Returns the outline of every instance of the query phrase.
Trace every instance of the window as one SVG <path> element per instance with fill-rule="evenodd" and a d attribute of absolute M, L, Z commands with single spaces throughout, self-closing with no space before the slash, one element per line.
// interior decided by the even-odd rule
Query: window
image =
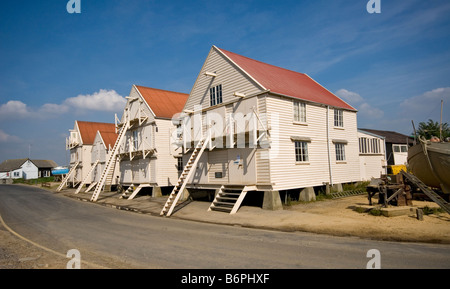
<path fill-rule="evenodd" d="M 210 105 L 212 106 L 223 103 L 222 102 L 222 85 L 220 85 L 210 88 Z"/>
<path fill-rule="evenodd" d="M 177 129 L 176 127 L 177 135 L 177 139 L 181 139 L 183 134 L 183 128 L 181 124 L 177 124 Z"/>
<path fill-rule="evenodd" d="M 334 126 L 337 127 L 343 127 L 343 110 L 338 109 L 334 109 Z"/>
<path fill-rule="evenodd" d="M 20 172 L 14 172 L 14 177 L 19 177 L 20 176 Z"/>
<path fill-rule="evenodd" d="M 309 161 L 308 152 L 308 143 L 303 141 L 295 141 L 295 152 L 296 162 L 307 162 Z"/>
<path fill-rule="evenodd" d="M 380 154 L 382 153 L 381 140 L 376 138 L 366 138 L 362 137 L 360 138 L 359 139 L 359 152 L 362 154 Z"/>
<path fill-rule="evenodd" d="M 183 170 L 183 158 L 181 157 L 177 157 L 177 168 L 179 172 L 182 172 Z"/>
<path fill-rule="evenodd" d="M 345 144 L 341 143 L 335 143 L 336 159 L 336 161 L 345 161 Z"/>
<path fill-rule="evenodd" d="M 138 150 L 139 145 L 138 138 L 138 132 L 139 131 L 135 130 L 133 132 L 133 146 L 134 150 Z"/>
<path fill-rule="evenodd" d="M 408 149 L 406 145 L 393 145 L 393 151 L 396 152 L 407 152 L 408 150 Z"/>
<path fill-rule="evenodd" d="M 302 102 L 296 101 L 294 101 L 293 104 L 293 110 L 294 118 L 294 122 L 306 122 L 306 104 Z"/>

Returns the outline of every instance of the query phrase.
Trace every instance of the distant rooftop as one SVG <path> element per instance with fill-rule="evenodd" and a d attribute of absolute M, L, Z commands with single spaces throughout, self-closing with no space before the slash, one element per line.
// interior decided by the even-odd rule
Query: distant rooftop
<path fill-rule="evenodd" d="M 412 142 L 413 138 L 409 136 L 397 132 L 391 131 L 385 131 L 381 130 L 369 129 L 361 128 L 360 130 L 375 134 L 381 136 L 385 137 L 386 144 L 387 143 L 404 144 L 408 144 Z"/>
<path fill-rule="evenodd" d="M 0 172 L 7 172 L 18 169 L 28 160 L 30 159 L 27 158 L 23 158 L 25 159 L 14 159 L 6 160 L 0 164 Z M 32 162 L 39 168 L 53 168 L 59 166 L 52 160 L 29 160 Z"/>

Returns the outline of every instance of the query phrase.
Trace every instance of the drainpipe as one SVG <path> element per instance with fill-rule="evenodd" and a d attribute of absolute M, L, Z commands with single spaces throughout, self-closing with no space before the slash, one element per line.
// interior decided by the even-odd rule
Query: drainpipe
<path fill-rule="evenodd" d="M 330 149 L 329 134 L 329 106 L 327 106 L 326 117 L 326 123 L 327 143 L 328 161 L 329 173 L 330 181 L 330 185 L 333 186 L 332 170 L 331 163 Z"/>

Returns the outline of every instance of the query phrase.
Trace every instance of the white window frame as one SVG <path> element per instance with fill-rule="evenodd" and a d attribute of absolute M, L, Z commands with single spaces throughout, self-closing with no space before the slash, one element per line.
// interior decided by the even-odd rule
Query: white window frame
<path fill-rule="evenodd" d="M 184 168 L 183 165 L 183 158 L 181 157 L 177 157 L 177 166 L 178 172 L 182 172 Z"/>
<path fill-rule="evenodd" d="M 343 128 L 344 126 L 343 114 L 343 110 L 341 109 L 334 109 L 334 127 Z"/>
<path fill-rule="evenodd" d="M 359 140 L 359 153 L 362 154 L 382 154 L 382 151 L 381 140 L 377 138 L 372 138 L 360 137 Z"/>
<path fill-rule="evenodd" d="M 308 163 L 309 161 L 309 155 L 308 146 L 308 142 L 304 141 L 294 141 L 295 153 L 295 157 L 296 163 Z"/>
<path fill-rule="evenodd" d="M 306 104 L 305 102 L 297 101 L 294 100 L 293 103 L 293 115 L 294 123 L 306 123 L 307 120 L 306 115 Z"/>
<path fill-rule="evenodd" d="M 133 139 L 133 147 L 134 151 L 138 150 L 139 146 L 139 134 L 138 130 L 134 130 L 132 133 Z"/>
<path fill-rule="evenodd" d="M 409 150 L 408 149 L 407 145 L 404 145 L 396 144 L 394 145 L 393 146 L 393 152 L 396 153 L 405 153 Z M 398 149 L 398 151 L 395 150 Z M 404 148 L 404 152 L 403 150 Z"/>
<path fill-rule="evenodd" d="M 214 106 L 223 103 L 223 99 L 222 86 L 223 85 L 219 84 L 209 89 L 210 97 L 210 106 Z"/>
<path fill-rule="evenodd" d="M 344 162 L 346 161 L 345 152 L 345 143 L 335 143 L 335 149 L 336 161 L 339 162 Z"/>

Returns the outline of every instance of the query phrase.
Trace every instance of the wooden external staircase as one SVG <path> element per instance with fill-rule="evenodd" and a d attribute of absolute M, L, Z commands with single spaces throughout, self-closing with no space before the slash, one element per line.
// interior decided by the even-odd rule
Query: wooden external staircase
<path fill-rule="evenodd" d="M 111 184 L 117 160 L 117 156 L 121 143 L 125 140 L 125 136 L 130 124 L 129 125 L 128 117 L 125 117 L 124 123 L 120 131 L 114 146 L 111 151 L 108 159 L 106 162 L 105 167 L 92 195 L 91 200 L 92 202 L 96 202 L 101 192 L 103 191 L 105 184 Z"/>
<path fill-rule="evenodd" d="M 450 204 L 442 198 L 436 193 L 428 187 L 419 179 L 415 176 L 402 170 L 401 173 L 406 178 L 415 185 L 426 195 L 432 200 L 436 203 L 444 210 L 448 213 L 450 214 Z"/>
<path fill-rule="evenodd" d="M 56 191 L 61 191 L 63 187 L 67 184 L 67 180 L 68 181 L 70 177 L 72 177 L 75 172 L 77 167 L 78 167 L 79 163 L 80 162 L 76 162 L 71 168 L 68 173 L 65 177 L 61 183 L 58 187 Z"/>
<path fill-rule="evenodd" d="M 78 194 L 83 187 L 88 181 L 90 178 L 91 174 L 97 166 L 99 162 L 98 158 L 95 163 L 91 166 L 91 168 L 86 176 L 80 184 L 75 192 L 75 194 Z"/>
<path fill-rule="evenodd" d="M 229 187 L 222 185 L 214 200 L 209 207 L 208 211 L 217 211 L 226 212 L 230 214 L 235 214 L 240 207 L 248 191 L 255 189 L 248 186 L 244 186 L 243 188 Z"/>
<path fill-rule="evenodd" d="M 199 160 L 204 151 L 212 139 L 208 135 L 208 137 L 198 142 L 192 154 L 183 170 L 177 183 L 174 187 L 160 214 L 161 216 L 165 215 L 166 216 L 170 216 L 173 212 L 174 209 L 184 190 L 189 179 L 190 179 L 196 168 Z"/>

